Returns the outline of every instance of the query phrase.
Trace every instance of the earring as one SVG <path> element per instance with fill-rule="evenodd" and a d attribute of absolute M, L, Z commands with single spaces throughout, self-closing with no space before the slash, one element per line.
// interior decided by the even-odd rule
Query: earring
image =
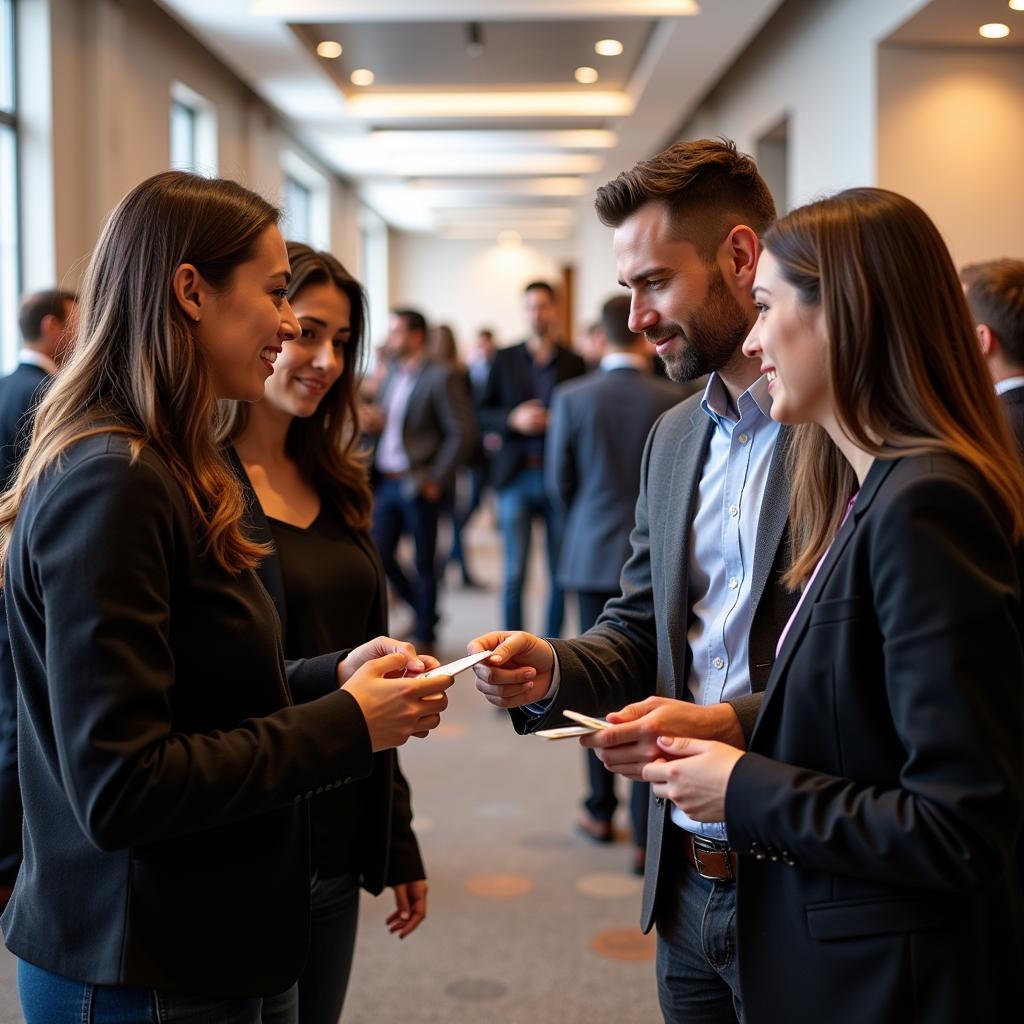
<path fill-rule="evenodd" d="M 199 322 L 201 318 L 199 313 L 198 315 L 198 313 L 194 315 L 194 318 L 195 322 Z"/>

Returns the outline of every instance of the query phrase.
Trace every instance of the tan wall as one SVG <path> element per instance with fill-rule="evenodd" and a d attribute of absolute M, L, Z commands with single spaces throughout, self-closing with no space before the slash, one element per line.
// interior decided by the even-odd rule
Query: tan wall
<path fill-rule="evenodd" d="M 1024 157 L 1024 49 L 985 50 L 980 48 L 882 48 L 879 63 L 878 184 L 910 196 L 927 210 L 942 231 L 958 265 L 1003 256 L 1024 256 L 1024 189 L 1020 188 Z"/>

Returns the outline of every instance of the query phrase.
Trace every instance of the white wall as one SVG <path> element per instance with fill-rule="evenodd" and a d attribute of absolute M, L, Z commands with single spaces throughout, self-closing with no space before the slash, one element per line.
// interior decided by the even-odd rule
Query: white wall
<path fill-rule="evenodd" d="M 502 345 L 521 340 L 525 335 L 522 301 L 522 288 L 533 279 L 544 279 L 557 286 L 562 278 L 562 267 L 576 260 L 577 248 L 575 240 L 526 242 L 516 248 L 502 248 L 491 242 L 443 240 L 424 235 L 392 232 L 390 251 L 390 305 L 418 308 L 433 323 L 448 323 L 453 329 L 464 352 L 480 327 L 491 326 Z M 378 322 L 374 328 L 375 341 L 387 326 Z"/>
<path fill-rule="evenodd" d="M 878 184 L 912 197 L 935 219 L 959 265 L 1004 256 L 1024 256 L 1024 191 L 1020 183 L 1024 153 L 1024 50 L 1007 50 L 907 48 L 883 47 L 880 53 Z"/>

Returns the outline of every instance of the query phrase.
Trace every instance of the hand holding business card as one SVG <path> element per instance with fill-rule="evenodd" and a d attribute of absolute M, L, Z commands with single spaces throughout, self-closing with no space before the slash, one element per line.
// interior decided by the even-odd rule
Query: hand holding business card
<path fill-rule="evenodd" d="M 608 728 L 611 724 L 604 719 L 594 718 L 575 711 L 565 710 L 564 716 L 579 724 L 535 731 L 534 735 L 550 740 L 556 740 L 582 736 Z"/>

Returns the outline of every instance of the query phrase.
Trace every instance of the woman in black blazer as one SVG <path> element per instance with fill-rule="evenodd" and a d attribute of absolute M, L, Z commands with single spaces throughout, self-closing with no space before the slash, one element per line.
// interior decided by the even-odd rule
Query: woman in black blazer
<path fill-rule="evenodd" d="M 231 404 L 224 430 L 233 443 L 232 459 L 249 495 L 254 538 L 274 548 L 258 572 L 280 613 L 286 658 L 316 657 L 330 650 L 354 647 L 387 629 L 387 593 L 382 564 L 369 534 L 372 497 L 365 460 L 356 454 L 357 435 L 355 405 L 366 319 L 364 291 L 335 258 L 294 241 L 287 246 L 292 272 L 287 295 L 302 333 L 285 342 L 261 402 Z M 395 908 L 386 925 L 402 939 L 416 928 L 426 915 L 427 883 L 413 828 L 409 789 L 393 750 L 376 753 L 372 773 L 357 783 L 317 797 L 311 803 L 313 877 L 309 953 L 298 986 L 300 1024 L 336 1024 L 343 1008 L 356 936 L 360 885 L 376 895 L 387 885 L 394 888 Z M 395 642 L 380 636 L 376 642 L 382 654 L 393 648 Z"/>
<path fill-rule="evenodd" d="M 767 235 L 753 290 L 761 315 L 743 350 L 762 359 L 777 421 L 802 424 L 792 450 L 794 563 L 788 582 L 805 590 L 784 632 L 748 751 L 688 738 L 662 741 L 668 760 L 644 768 L 656 791 L 700 820 L 724 820 L 739 855 L 736 928 L 745 1022 L 827 1021 L 831 1024 L 991 1021 L 1020 1004 L 1024 933 L 1018 849 L 1024 805 L 1024 659 L 1022 651 L 1021 540 L 1024 530 L 1024 479 L 982 361 L 952 261 L 933 222 L 909 200 L 881 189 L 857 189 L 798 210 L 782 219 Z"/>
<path fill-rule="evenodd" d="M 309 896 L 307 798 L 371 774 L 375 755 L 435 726 L 445 702 L 436 682 L 387 679 L 417 662 L 405 649 L 380 658 L 373 646 L 284 665 L 277 611 L 254 571 L 265 551 L 244 533 L 244 494 L 215 440 L 213 419 L 217 399 L 258 400 L 283 343 L 300 332 L 285 295 L 289 265 L 274 206 L 234 183 L 167 171 L 140 184 L 114 210 L 91 261 L 82 306 L 81 342 L 39 408 L 31 445 L 0 507 L 0 544 L 11 644 L 19 682 L 19 755 L 25 810 L 25 860 L 2 924 L 6 943 L 19 959 L 19 990 L 27 1023 L 204 1020 L 253 1024 L 297 1019 L 292 1008 L 265 1014 L 263 997 L 292 987 L 305 960 Z M 296 705 L 289 690 L 319 698 Z"/>

